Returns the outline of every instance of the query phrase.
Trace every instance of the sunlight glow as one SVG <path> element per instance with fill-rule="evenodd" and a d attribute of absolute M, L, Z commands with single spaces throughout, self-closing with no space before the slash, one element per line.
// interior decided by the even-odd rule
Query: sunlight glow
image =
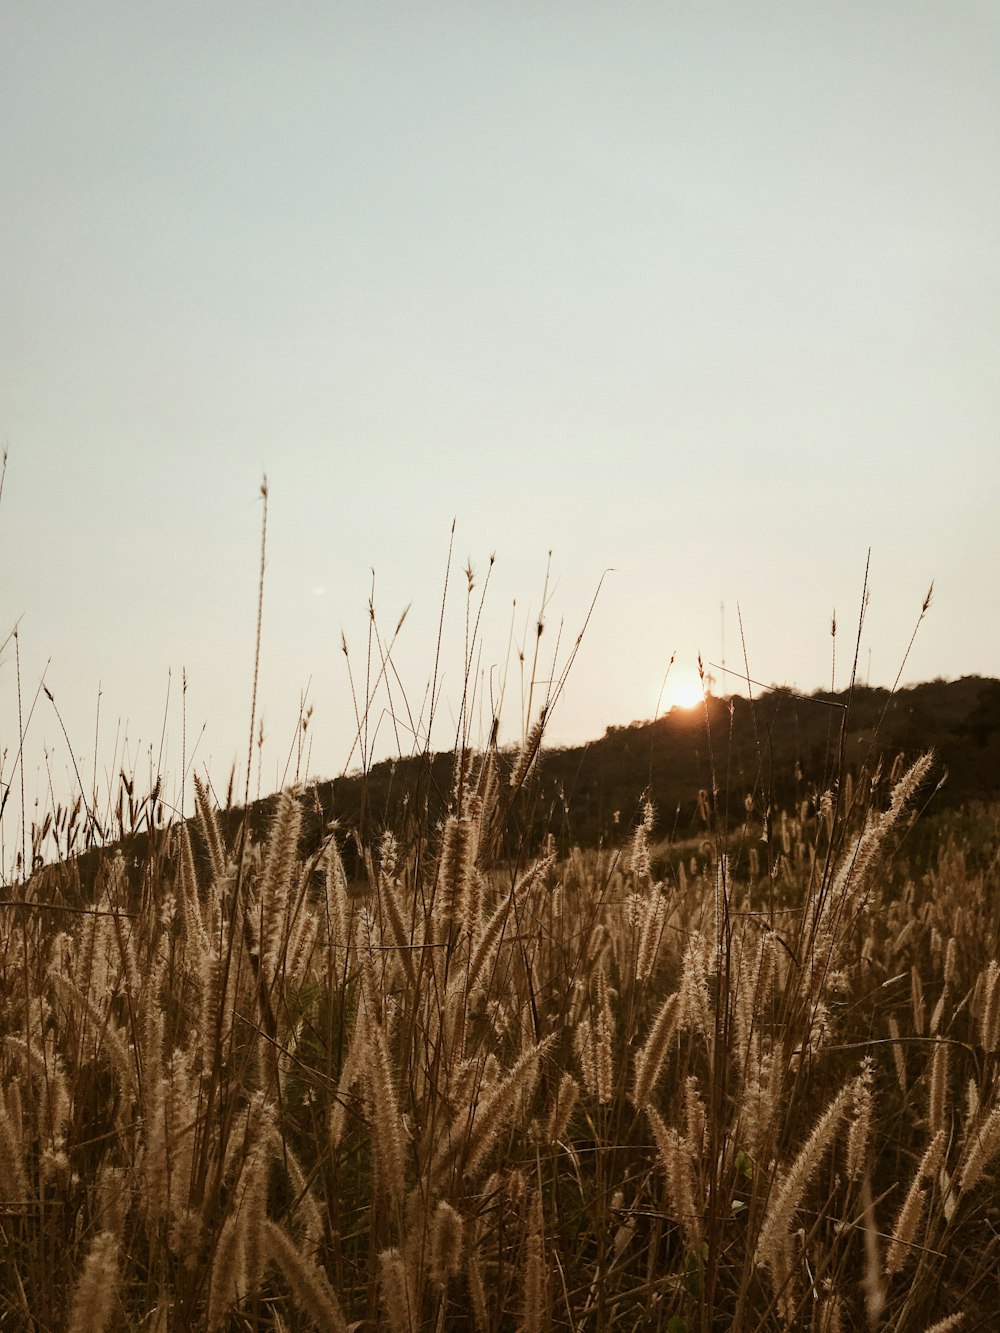
<path fill-rule="evenodd" d="M 701 685 L 697 678 L 689 677 L 680 677 L 675 680 L 668 680 L 665 688 L 663 702 L 663 711 L 668 712 L 674 708 L 691 709 L 701 704 L 703 700 L 703 694 Z"/>

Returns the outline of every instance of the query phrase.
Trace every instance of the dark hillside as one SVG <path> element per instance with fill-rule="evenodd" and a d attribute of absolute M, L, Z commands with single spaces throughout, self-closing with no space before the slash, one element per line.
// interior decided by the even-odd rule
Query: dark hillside
<path fill-rule="evenodd" d="M 745 818 L 745 799 L 750 796 L 756 818 L 820 794 L 831 786 L 839 769 L 842 723 L 845 766 L 855 781 L 874 774 L 881 759 L 881 780 L 887 785 L 896 755 L 911 758 L 932 747 L 949 777 L 936 799 L 936 807 L 952 808 L 1000 794 L 1000 681 L 969 676 L 953 682 L 933 681 L 896 692 L 860 686 L 849 700 L 847 693 L 799 696 L 784 687 L 761 693 L 759 699 L 709 697 L 706 708 L 673 711 L 655 721 L 609 728 L 603 737 L 581 747 L 543 749 L 531 791 L 523 793 L 514 807 L 514 828 L 534 846 L 550 831 L 562 848 L 619 841 L 633 824 L 644 793 L 648 793 L 659 811 L 658 834 L 691 837 L 706 827 L 698 809 L 716 787 L 720 821 L 731 826 Z M 452 792 L 452 755 L 377 763 L 366 775 L 356 774 L 317 784 L 310 792 L 313 837 L 332 818 L 346 834 L 361 826 L 366 834 L 435 822 L 446 808 Z M 268 803 L 251 811 L 254 822 L 266 820 Z"/>
<path fill-rule="evenodd" d="M 856 780 L 862 772 L 873 773 L 880 758 L 886 780 L 898 753 L 911 758 L 932 747 L 949 776 L 939 799 L 950 807 L 1000 791 L 1000 682 L 970 677 L 954 682 L 931 682 L 891 694 L 885 689 L 856 688 L 847 713 L 848 695 L 820 693 L 804 698 L 784 689 L 771 690 L 755 700 L 710 698 L 706 709 L 675 710 L 654 722 L 611 728 L 601 740 L 583 748 L 547 751 L 542 768 L 542 787 L 565 795 L 568 836 L 585 845 L 610 836 L 618 822 L 631 823 L 642 792 L 647 788 L 660 813 L 660 831 L 688 836 L 704 826 L 698 812 L 699 792 L 717 790 L 719 814 L 725 823 L 742 819 L 748 795 L 758 814 L 797 803 L 830 787 L 840 767 L 841 727 L 845 722 L 844 753 L 847 769 Z"/>
<path fill-rule="evenodd" d="M 644 794 L 657 806 L 657 836 L 681 840 L 702 835 L 715 788 L 718 826 L 731 828 L 744 821 L 749 797 L 754 822 L 764 822 L 770 812 L 791 809 L 831 788 L 839 769 L 842 742 L 846 771 L 856 785 L 878 773 L 887 788 L 897 755 L 910 759 L 932 747 L 948 779 L 935 798 L 935 810 L 946 811 L 1000 795 L 1000 680 L 966 677 L 954 682 L 934 681 L 891 693 L 884 689 L 857 687 L 848 707 L 848 694 L 800 696 L 785 688 L 771 689 L 756 699 L 709 697 L 705 708 L 672 711 L 655 721 L 609 728 L 603 737 L 581 747 L 542 749 L 533 780 L 515 796 L 505 789 L 505 844 L 496 851 L 505 857 L 536 849 L 550 833 L 560 849 L 619 844 L 634 826 Z M 367 771 L 316 783 L 306 793 L 301 851 L 308 856 L 335 822 L 349 873 L 359 873 L 358 845 L 372 845 L 386 828 L 407 841 L 428 836 L 449 806 L 454 788 L 454 755 L 440 754 L 380 762 Z M 73 876 L 83 893 L 92 882 L 100 856 L 96 848 L 73 859 Z M 255 838 L 265 837 L 276 797 L 251 804 L 248 821 Z M 227 839 L 234 841 L 243 813 L 234 807 L 221 813 Z M 145 856 L 149 833 L 132 833 L 123 843 L 140 860 Z M 509 774 L 513 754 L 500 755 Z"/>

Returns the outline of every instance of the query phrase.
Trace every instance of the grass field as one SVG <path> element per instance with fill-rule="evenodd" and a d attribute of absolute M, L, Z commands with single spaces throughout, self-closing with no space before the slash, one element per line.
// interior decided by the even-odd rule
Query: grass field
<path fill-rule="evenodd" d="M 774 822 L 773 873 L 736 881 L 727 868 L 736 843 L 761 847 L 754 825 L 683 849 L 659 847 L 651 808 L 619 851 L 510 854 L 507 836 L 533 753 L 457 755 L 450 813 L 442 825 L 381 833 L 349 884 L 334 830 L 307 856 L 299 848 L 304 796 L 283 793 L 265 843 L 225 845 L 207 789 L 197 785 L 197 821 L 160 830 L 141 863 L 109 849 L 87 902 L 74 858 L 38 871 L 0 912 L 0 1326 L 44 1330 L 258 1328 L 516 1329 L 968 1329 L 993 1327 L 1000 1303 L 996 1157 L 1000 1151 L 997 811 L 979 811 L 975 872 L 960 841 L 943 840 L 931 869 L 907 876 L 905 835 L 914 802 L 935 783 L 930 757 L 873 781 L 848 783 Z"/>
<path fill-rule="evenodd" d="M 441 763 L 418 764 L 396 828 L 368 809 L 364 829 L 315 825 L 315 792 L 285 789 L 261 838 L 248 814 L 218 810 L 208 785 L 194 778 L 195 818 L 165 820 L 158 779 L 143 799 L 124 774 L 114 822 L 122 836 L 102 849 L 89 803 L 56 804 L 22 841 L 20 865 L 0 897 L 0 1328 L 48 1330 L 508 1330 L 886 1330 L 892 1333 L 995 1329 L 1000 1321 L 1000 902 L 1000 807 L 969 806 L 916 848 L 907 833 L 941 778 L 931 753 L 848 766 L 843 728 L 832 784 L 785 812 L 747 795 L 743 823 L 725 822 L 713 772 L 700 800 L 703 834 L 687 843 L 663 837 L 648 801 L 618 846 L 561 853 L 530 816 L 550 696 L 517 750 L 456 748 L 445 787 L 427 800 Z"/>

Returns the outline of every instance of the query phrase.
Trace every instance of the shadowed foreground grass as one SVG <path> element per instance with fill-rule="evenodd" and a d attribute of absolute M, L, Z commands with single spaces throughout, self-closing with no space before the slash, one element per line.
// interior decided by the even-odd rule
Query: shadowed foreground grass
<path fill-rule="evenodd" d="M 226 842 L 205 787 L 197 786 L 197 822 L 156 832 L 138 867 L 106 852 L 92 901 L 81 901 L 72 861 L 40 870 L 23 889 L 25 905 L 0 910 L 0 1325 L 28 1329 L 622 1329 L 929 1330 L 991 1328 L 1000 1310 L 997 1161 L 1000 1145 L 997 812 L 981 811 L 976 865 L 956 838 L 911 878 L 898 842 L 934 776 L 931 757 L 898 766 L 888 783 L 836 787 L 774 823 L 773 874 L 736 879 L 722 837 L 662 870 L 651 807 L 621 852 L 506 854 L 512 806 L 534 752 L 505 759 L 495 751 L 457 756 L 449 813 L 441 826 L 386 832 L 362 851 L 363 877 L 349 886 L 334 831 L 314 856 L 300 856 L 301 797 L 284 792 L 264 843 Z"/>

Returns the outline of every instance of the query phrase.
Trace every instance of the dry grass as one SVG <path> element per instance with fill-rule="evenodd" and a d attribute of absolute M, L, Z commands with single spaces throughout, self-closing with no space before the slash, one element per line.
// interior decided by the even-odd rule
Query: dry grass
<path fill-rule="evenodd" d="M 524 758 L 460 755 L 450 817 L 403 845 L 387 834 L 368 855 L 368 883 L 350 894 L 334 835 L 309 858 L 299 848 L 300 797 L 281 798 L 265 846 L 227 847 L 204 788 L 198 792 L 196 826 L 163 831 L 138 867 L 109 851 L 91 904 L 77 901 L 72 862 L 39 870 L 0 918 L 0 1313 L 20 1328 L 378 1327 L 413 1328 L 920 1329 L 962 1313 L 964 1328 L 987 1327 L 998 1310 L 996 1160 L 999 1151 L 996 884 L 964 870 L 961 846 L 946 846 L 921 881 L 885 877 L 885 859 L 931 766 L 922 759 L 899 775 L 884 803 L 856 802 L 831 821 L 824 798 L 786 820 L 789 850 L 769 880 L 734 882 L 721 837 L 676 876 L 657 881 L 649 811 L 625 851 L 509 862 L 494 857 L 504 762 L 515 775 Z"/>
<path fill-rule="evenodd" d="M 725 832 L 705 791 L 706 837 L 686 848 L 654 845 L 655 812 L 647 805 L 624 849 L 556 854 L 552 844 L 526 849 L 520 832 L 557 679 L 516 755 L 468 748 L 473 644 L 446 817 L 432 826 L 415 800 L 405 829 L 327 830 L 319 848 L 302 846 L 303 794 L 287 789 L 259 846 L 245 823 L 228 843 L 207 786 L 196 782 L 194 821 L 158 827 L 158 782 L 143 802 L 125 780 L 116 813 L 121 834 L 147 824 L 148 838 L 104 852 L 93 891 L 82 891 L 77 839 L 92 842 L 96 821 L 88 804 L 56 812 L 31 836 L 32 856 L 53 837 L 61 859 L 13 882 L 0 909 L 0 1326 L 36 1330 L 376 1329 L 403 1330 L 816 1330 L 994 1329 L 1000 1319 L 1000 995 L 997 813 L 983 812 L 975 861 L 955 839 L 943 841 L 930 868 L 907 873 L 905 831 L 934 779 L 930 755 L 877 772 L 849 773 L 789 811 Z M 361 879 L 349 885 L 338 840 L 356 836 Z M 758 848 L 769 830 L 772 873 L 761 875 Z"/>

